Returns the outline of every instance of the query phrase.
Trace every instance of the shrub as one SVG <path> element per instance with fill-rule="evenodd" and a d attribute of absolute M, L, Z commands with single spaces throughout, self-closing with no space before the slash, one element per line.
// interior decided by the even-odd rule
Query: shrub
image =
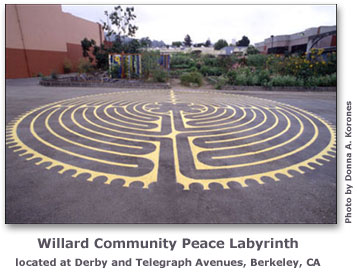
<path fill-rule="evenodd" d="M 249 45 L 247 49 L 247 54 L 250 55 L 259 54 L 259 50 L 252 45 Z"/>
<path fill-rule="evenodd" d="M 270 55 L 267 60 L 266 66 L 272 73 L 284 75 L 291 75 L 295 76 L 300 79 L 304 79 L 306 82 L 309 77 L 315 76 L 321 76 L 328 75 L 332 74 L 336 72 L 337 64 L 336 53 L 330 53 L 324 54 L 322 49 L 318 50 L 312 50 L 308 56 L 303 55 L 301 56 L 293 56 L 285 57 L 274 55 Z"/>
<path fill-rule="evenodd" d="M 248 55 L 246 59 L 247 64 L 248 66 L 252 66 L 258 68 L 264 68 L 266 64 L 267 58 L 268 58 L 267 55 L 258 54 L 254 54 L 252 55 Z"/>
<path fill-rule="evenodd" d="M 337 86 L 337 75 L 338 74 L 334 73 L 330 75 L 329 78 L 330 79 L 329 86 Z"/>
<path fill-rule="evenodd" d="M 82 58 L 79 61 L 78 67 L 78 71 L 81 73 L 87 73 L 91 71 L 92 71 L 92 67 L 91 63 L 86 59 Z"/>
<path fill-rule="evenodd" d="M 273 87 L 271 86 L 273 86 L 271 81 L 263 81 L 261 84 L 261 86 L 264 86 L 265 88 L 269 88 L 269 89 Z"/>
<path fill-rule="evenodd" d="M 247 84 L 247 76 L 244 74 L 238 74 L 237 76 L 234 84 L 240 86 L 246 86 Z"/>
<path fill-rule="evenodd" d="M 200 71 L 202 75 L 207 76 L 219 76 L 223 74 L 223 69 L 219 67 L 212 67 L 204 65 L 204 66 L 201 67 L 199 71 Z"/>
<path fill-rule="evenodd" d="M 258 76 L 255 74 L 251 74 L 245 77 L 248 79 L 246 81 L 248 86 L 255 86 L 260 84 Z"/>
<path fill-rule="evenodd" d="M 239 74 L 243 74 L 247 75 L 251 73 L 252 73 L 251 69 L 247 67 L 241 67 L 237 69 L 237 73 Z"/>
<path fill-rule="evenodd" d="M 182 85 L 189 86 L 192 84 L 196 84 L 197 86 L 201 86 L 203 82 L 203 78 L 201 74 L 198 72 L 193 72 L 189 73 L 185 73 L 181 75 L 180 80 Z"/>
<path fill-rule="evenodd" d="M 272 86 L 279 86 L 283 87 L 290 86 L 297 86 L 298 82 L 296 77 L 288 75 L 283 76 L 281 75 L 276 75 L 271 78 L 271 82 Z"/>
<path fill-rule="evenodd" d="M 295 86 L 299 86 L 303 87 L 304 85 L 304 80 L 302 79 L 297 78 L 296 81 L 296 82 Z"/>
<path fill-rule="evenodd" d="M 227 84 L 228 81 L 227 78 L 223 77 L 224 76 L 219 76 L 217 79 L 217 80 L 214 86 L 215 88 L 216 89 L 220 89 L 218 90 L 222 89 L 223 86 Z"/>
<path fill-rule="evenodd" d="M 208 55 L 203 56 L 202 60 L 204 65 L 208 66 L 217 67 L 219 66 L 218 59 L 213 55 L 208 54 Z"/>
<path fill-rule="evenodd" d="M 181 76 L 185 71 L 185 70 L 180 69 L 178 70 L 170 70 L 169 72 L 169 76 L 173 78 L 176 78 Z"/>
<path fill-rule="evenodd" d="M 65 59 L 64 59 L 63 63 L 63 67 L 64 73 L 70 73 L 72 70 L 72 62 L 67 58 Z"/>
<path fill-rule="evenodd" d="M 163 69 L 159 68 L 161 69 L 157 69 L 153 71 L 153 80 L 156 82 L 166 82 L 168 80 L 168 76 L 169 76 L 167 71 Z"/>
<path fill-rule="evenodd" d="M 236 83 L 236 79 L 238 75 L 237 71 L 234 71 L 232 70 L 227 73 L 227 78 L 228 84 L 233 85 L 237 84 Z"/>
<path fill-rule="evenodd" d="M 56 70 L 52 71 L 50 77 L 52 78 L 50 79 L 57 80 L 58 79 L 58 75 L 56 71 L 54 71 Z"/>
<path fill-rule="evenodd" d="M 234 64 L 238 63 L 240 59 L 236 56 L 232 55 L 230 56 L 221 56 L 217 58 L 218 66 L 224 68 L 225 70 L 229 70 Z"/>
<path fill-rule="evenodd" d="M 318 86 L 336 86 L 337 82 L 336 74 L 331 74 L 333 75 L 327 75 L 318 77 Z"/>
<path fill-rule="evenodd" d="M 120 68 L 120 66 L 118 65 L 113 65 L 110 69 L 109 71 L 109 75 L 113 78 L 119 78 Z"/>
<path fill-rule="evenodd" d="M 304 85 L 307 87 L 319 87 L 336 86 L 337 84 L 337 80 L 336 73 L 333 74 L 324 76 L 313 76 L 306 79 Z"/>
<path fill-rule="evenodd" d="M 262 86 L 262 83 L 266 83 L 270 81 L 270 72 L 267 70 L 261 70 L 257 72 L 258 81 Z"/>
<path fill-rule="evenodd" d="M 196 66 L 195 65 L 195 63 L 194 59 L 187 54 L 177 53 L 178 54 L 173 54 L 170 61 L 170 67 L 173 69 L 177 68 L 178 69 L 185 69 Z"/>
<path fill-rule="evenodd" d="M 93 54 L 95 57 L 96 67 L 103 70 L 107 70 L 109 65 L 108 54 L 111 52 L 117 52 L 115 51 L 110 51 L 108 48 L 107 50 L 103 44 L 99 45 L 101 46 L 94 46 L 93 49 Z M 93 59 L 90 55 L 89 57 L 89 61 L 92 62 L 93 60 Z"/>
<path fill-rule="evenodd" d="M 246 86 L 246 85 L 250 86 L 261 85 L 261 82 L 266 78 L 266 74 L 265 73 L 260 77 L 263 79 L 261 80 L 259 76 L 259 73 L 252 71 L 248 68 L 238 68 L 237 70 L 233 71 L 229 71 L 227 74 L 227 80 L 230 85 L 237 85 Z"/>

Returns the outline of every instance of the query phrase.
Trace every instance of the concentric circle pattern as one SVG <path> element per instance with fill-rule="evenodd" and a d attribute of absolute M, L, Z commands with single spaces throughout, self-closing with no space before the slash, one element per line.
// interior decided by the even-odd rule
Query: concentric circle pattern
<path fill-rule="evenodd" d="M 42 164 L 48 169 L 60 167 L 59 174 L 67 171 L 73 178 L 83 174 L 89 174 L 89 182 L 100 177 L 105 184 L 117 179 L 123 179 L 125 188 L 135 181 L 142 182 L 145 189 L 153 182 L 160 182 L 160 176 L 171 165 L 174 169 L 173 181 L 183 185 L 185 189 L 190 189 L 190 184 L 198 182 L 207 190 L 212 182 L 219 183 L 225 188 L 229 188 L 229 182 L 237 182 L 245 188 L 251 180 L 262 184 L 268 177 L 278 181 L 280 174 L 290 177 L 298 174 L 291 171 L 302 174 L 308 169 L 313 170 L 335 156 L 335 128 L 314 114 L 292 106 L 268 100 L 238 95 L 219 94 L 207 92 L 158 91 L 136 91 L 100 94 L 69 99 L 39 107 L 20 116 L 7 126 L 7 145 L 28 160 L 34 159 L 37 165 Z"/>

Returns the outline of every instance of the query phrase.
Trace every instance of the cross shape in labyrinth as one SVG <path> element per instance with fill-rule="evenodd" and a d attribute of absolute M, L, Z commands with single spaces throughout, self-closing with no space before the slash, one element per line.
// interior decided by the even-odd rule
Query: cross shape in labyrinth
<path fill-rule="evenodd" d="M 184 189 L 190 189 L 190 185 L 195 182 L 202 184 L 204 189 L 208 190 L 213 182 L 221 184 L 227 190 L 233 181 L 244 187 L 248 186 L 251 180 L 263 184 L 267 177 L 279 181 L 278 174 L 293 177 L 292 170 L 302 174 L 307 170 L 313 170 L 335 156 L 335 131 L 334 127 L 316 115 L 296 107 L 264 99 L 224 94 L 217 95 L 209 92 L 172 91 L 137 91 L 100 94 L 69 99 L 41 106 L 21 115 L 7 126 L 7 145 L 28 160 L 36 160 L 37 165 L 43 164 L 48 169 L 60 167 L 59 173 L 69 172 L 73 178 L 85 173 L 89 175 L 89 182 L 101 177 L 106 184 L 118 179 L 124 181 L 123 186 L 128 187 L 134 182 L 142 182 L 145 189 L 152 183 L 159 182 L 161 178 L 183 185 Z"/>

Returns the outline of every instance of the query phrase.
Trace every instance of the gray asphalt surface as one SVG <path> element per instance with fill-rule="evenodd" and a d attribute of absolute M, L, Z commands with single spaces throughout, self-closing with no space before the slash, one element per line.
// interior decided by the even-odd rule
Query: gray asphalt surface
<path fill-rule="evenodd" d="M 249 187 L 243 188 L 238 184 L 230 184 L 231 189 L 225 190 L 218 184 L 210 184 L 210 190 L 204 190 L 200 184 L 195 183 L 190 186 L 190 190 L 183 190 L 182 186 L 175 183 L 175 168 L 171 153 L 161 153 L 158 182 L 150 185 L 148 189 L 143 189 L 141 183 L 133 183 L 129 188 L 123 187 L 120 181 L 104 184 L 102 179 L 98 178 L 91 182 L 87 181 L 88 176 L 82 175 L 73 179 L 70 172 L 58 174 L 59 166 L 49 170 L 45 169 L 46 164 L 34 165 L 36 160 L 28 161 L 14 153 L 12 149 L 6 148 L 6 223 L 13 223 L 336 223 L 336 157 L 313 170 L 304 169 L 304 174 L 293 172 L 294 177 L 279 175 L 279 182 L 267 177 L 262 185 L 253 181 L 249 183 Z M 82 88 L 54 88 L 38 86 L 37 79 L 6 80 L 6 124 L 24 112 L 46 104 L 85 95 L 116 92 L 121 91 L 116 89 Z M 241 94 L 264 98 L 292 105 L 314 113 L 333 124 L 336 125 L 336 94 L 331 92 L 241 92 Z M 170 141 L 162 144 L 163 151 L 171 146 Z M 229 91 L 219 91 L 225 94 L 224 98 L 229 98 Z M 213 99 L 219 103 L 219 94 Z"/>

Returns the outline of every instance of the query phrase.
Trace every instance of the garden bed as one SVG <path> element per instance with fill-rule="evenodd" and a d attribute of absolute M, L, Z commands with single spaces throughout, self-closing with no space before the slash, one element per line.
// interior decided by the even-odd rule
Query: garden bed
<path fill-rule="evenodd" d="M 337 91 L 337 87 L 304 87 L 298 86 L 282 87 L 277 86 L 273 87 L 255 86 L 241 86 L 229 85 L 225 85 L 220 88 L 222 90 L 229 90 L 250 91 L 322 91 L 335 92 Z"/>
<path fill-rule="evenodd" d="M 117 88 L 128 88 L 151 89 L 169 89 L 171 88 L 168 83 L 164 83 L 150 82 L 139 79 L 120 79 L 102 78 L 90 77 L 82 75 L 78 76 L 51 78 L 45 78 L 40 80 L 39 84 L 43 86 L 64 87 L 94 87 Z"/>

